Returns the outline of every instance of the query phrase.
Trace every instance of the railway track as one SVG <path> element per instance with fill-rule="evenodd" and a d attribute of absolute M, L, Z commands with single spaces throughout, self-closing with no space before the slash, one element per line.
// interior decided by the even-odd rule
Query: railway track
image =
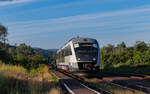
<path fill-rule="evenodd" d="M 143 89 L 136 88 L 138 87 L 134 88 L 136 87 L 132 84 L 132 86 L 130 86 L 126 84 L 122 84 L 113 82 L 113 81 L 109 81 L 105 80 L 105 78 L 102 79 L 96 78 L 92 79 L 91 80 L 91 81 L 87 81 L 91 83 L 97 84 L 97 86 L 103 89 L 108 91 L 109 92 L 113 93 L 114 94 L 150 94 L 148 91 L 144 91 Z M 115 79 L 119 80 L 120 79 L 124 80 L 122 78 L 124 77 L 115 77 Z M 108 78 L 111 79 L 112 80 L 112 78 Z M 89 78 L 87 79 L 89 80 Z"/>
<path fill-rule="evenodd" d="M 95 90 L 90 88 L 79 81 L 75 79 L 64 74 L 57 71 L 53 70 L 53 72 L 56 76 L 57 77 L 58 77 L 62 85 L 63 84 L 67 90 L 70 94 L 101 94 L 101 93 Z M 107 93 L 102 93 L 105 94 L 109 94 Z"/>
<path fill-rule="evenodd" d="M 102 79 L 96 78 L 92 79 L 92 81 L 90 81 L 89 82 L 84 79 L 88 79 L 89 80 L 89 78 L 78 77 L 68 73 L 69 72 L 61 71 L 64 74 L 75 79 L 79 81 L 82 86 L 81 82 L 85 84 L 87 86 L 99 92 L 101 92 L 101 94 L 114 94 L 117 92 L 112 91 L 114 88 L 114 90 L 118 90 L 117 93 L 117 94 L 127 94 L 126 92 L 130 93 L 131 94 L 150 94 L 149 91 L 149 86 L 144 86 L 141 84 L 137 84 L 137 83 L 135 84 L 131 83 L 133 84 L 129 83 L 131 84 L 127 83 L 129 84 L 126 83 L 125 85 L 124 81 L 128 81 L 130 79 L 134 79 L 137 77 L 131 76 L 131 78 L 122 75 L 121 77 L 117 76 L 119 77 L 109 77 L 107 76 Z M 125 93 L 118 93 L 119 91 L 123 91 Z M 110 91 L 109 89 L 105 87 L 109 87 L 109 88 L 111 87 Z M 95 82 L 93 81 L 95 80 L 96 80 Z M 134 81 L 136 81 L 135 79 Z M 82 94 L 84 94 L 83 92 Z M 92 83 L 94 84 L 91 84 Z"/>

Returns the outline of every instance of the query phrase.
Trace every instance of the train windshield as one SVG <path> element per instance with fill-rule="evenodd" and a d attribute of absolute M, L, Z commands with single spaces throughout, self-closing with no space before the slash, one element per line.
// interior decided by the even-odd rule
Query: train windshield
<path fill-rule="evenodd" d="M 78 44 L 74 44 L 75 51 L 77 59 L 78 58 L 96 58 L 98 54 L 98 44 L 94 43 L 80 43 Z"/>

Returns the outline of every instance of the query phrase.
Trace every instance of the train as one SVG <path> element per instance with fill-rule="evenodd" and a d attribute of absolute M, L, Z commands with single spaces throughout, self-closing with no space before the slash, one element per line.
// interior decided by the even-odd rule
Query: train
<path fill-rule="evenodd" d="M 92 73 L 96 71 L 99 71 L 100 67 L 100 50 L 99 45 L 96 39 L 91 38 L 75 37 L 70 40 L 63 46 L 57 51 L 57 55 L 56 62 L 57 69 L 59 69 L 63 70 L 68 71 L 77 75 L 84 75 L 88 74 L 92 72 Z"/>

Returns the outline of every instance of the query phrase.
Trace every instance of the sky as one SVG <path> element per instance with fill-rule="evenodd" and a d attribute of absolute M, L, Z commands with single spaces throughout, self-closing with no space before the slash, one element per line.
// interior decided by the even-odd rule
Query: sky
<path fill-rule="evenodd" d="M 116 45 L 123 41 L 129 46 L 134 45 L 136 41 L 144 41 L 150 44 L 150 0 L 0 0 L 0 24 L 2 24 L 8 28 L 8 43 L 12 44 L 12 45 L 16 44 L 25 43 L 34 47 L 38 47 L 46 49 L 50 49 L 59 48 L 72 38 L 77 36 L 94 38 L 98 40 L 100 46 L 102 47 L 108 44 Z"/>

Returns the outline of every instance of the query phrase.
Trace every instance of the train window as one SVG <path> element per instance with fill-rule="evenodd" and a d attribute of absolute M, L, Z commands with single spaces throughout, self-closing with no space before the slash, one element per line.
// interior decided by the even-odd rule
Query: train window
<path fill-rule="evenodd" d="M 68 48 L 68 55 L 72 55 L 71 47 L 69 45 Z"/>
<path fill-rule="evenodd" d="M 76 43 L 75 45 L 74 43 L 74 48 L 78 48 L 79 46 L 80 45 Z"/>
<path fill-rule="evenodd" d="M 62 51 L 64 50 L 60 51 L 60 62 L 63 62 L 64 60 L 64 51 Z"/>
<path fill-rule="evenodd" d="M 67 50 L 67 48 L 64 48 L 64 56 L 67 56 L 68 55 Z"/>
<path fill-rule="evenodd" d="M 69 46 L 66 47 L 59 52 L 57 56 L 59 57 L 57 57 L 58 61 L 59 62 L 64 62 L 65 60 L 65 56 L 67 56 L 72 55 L 71 48 L 70 44 Z"/>
<path fill-rule="evenodd" d="M 62 62 L 64 62 L 65 52 L 66 51 L 62 50 Z"/>
<path fill-rule="evenodd" d="M 60 63 L 60 56 L 61 58 L 60 53 L 59 51 L 57 58 L 58 56 L 58 60 Z"/>
<path fill-rule="evenodd" d="M 65 56 L 67 56 L 72 55 L 71 48 L 70 46 L 66 46 L 68 47 L 64 48 L 65 52 Z"/>
<path fill-rule="evenodd" d="M 97 44 L 89 43 L 81 43 L 78 45 L 81 45 L 77 48 L 75 48 L 75 50 L 76 56 L 82 58 L 83 56 L 83 58 L 87 57 L 85 58 L 90 57 L 88 58 L 92 57 L 92 58 L 97 56 L 98 54 L 97 55 L 98 48 L 97 50 L 98 46 Z"/>

